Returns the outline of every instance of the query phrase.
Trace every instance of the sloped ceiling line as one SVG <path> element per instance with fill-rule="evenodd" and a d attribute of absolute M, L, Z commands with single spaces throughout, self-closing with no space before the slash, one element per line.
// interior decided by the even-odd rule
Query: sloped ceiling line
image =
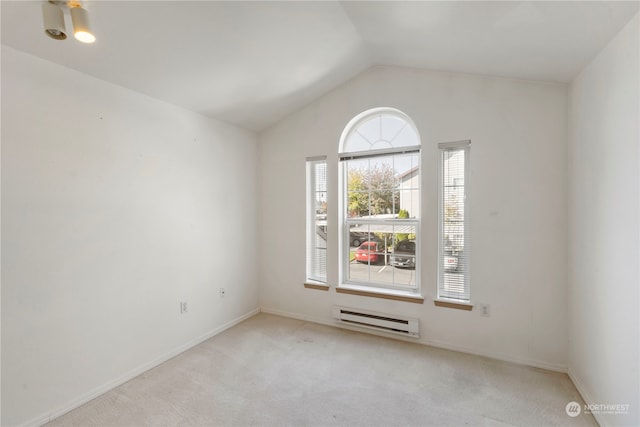
<path fill-rule="evenodd" d="M 52 40 L 43 34 L 40 1 L 1 1 L 1 43 L 25 52 L 170 103 L 256 131 L 261 131 L 372 66 L 387 65 L 481 74 L 533 80 L 569 82 L 638 11 L 640 1 L 617 1 L 528 2 L 454 1 L 403 2 L 399 1 L 248 2 L 226 1 L 85 1 L 98 40 L 92 45 Z"/>

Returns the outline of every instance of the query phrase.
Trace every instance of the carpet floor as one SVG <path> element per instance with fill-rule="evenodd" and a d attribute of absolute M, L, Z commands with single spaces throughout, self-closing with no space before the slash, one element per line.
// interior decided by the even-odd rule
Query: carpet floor
<path fill-rule="evenodd" d="M 567 375 L 466 354 L 260 313 L 51 422 L 46 426 L 110 426 L 117 427 L 140 426 L 563 426 L 598 426 L 591 415 L 568 416 L 564 408 L 570 401 L 585 404 Z"/>

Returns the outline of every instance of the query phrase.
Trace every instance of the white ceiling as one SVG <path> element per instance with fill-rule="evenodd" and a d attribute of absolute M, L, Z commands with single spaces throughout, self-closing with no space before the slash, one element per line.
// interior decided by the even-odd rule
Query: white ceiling
<path fill-rule="evenodd" d="M 137 1 L 85 1 L 98 40 L 94 45 L 84 45 L 70 38 L 65 41 L 52 40 L 45 36 L 42 28 L 41 1 L 1 1 L 1 43 L 168 102 L 257 131 L 265 128 L 373 65 L 394 65 L 568 83 L 639 10 L 640 1 L 495 2 L 477 1 L 384 2 L 368 1 L 341 2 Z M 67 30 L 72 28 L 67 14 Z"/>

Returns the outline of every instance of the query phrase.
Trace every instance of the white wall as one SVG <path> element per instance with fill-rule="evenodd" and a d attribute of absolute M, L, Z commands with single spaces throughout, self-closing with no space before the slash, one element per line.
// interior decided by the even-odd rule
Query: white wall
<path fill-rule="evenodd" d="M 640 262 L 639 241 L 639 178 L 640 100 L 639 19 L 638 14 L 581 73 L 572 83 L 570 93 L 570 133 L 569 156 L 570 165 L 569 242 L 570 263 L 569 268 L 569 373 L 588 403 L 599 404 L 631 404 L 628 415 L 596 415 L 601 425 L 640 425 L 639 354 L 639 266 Z"/>
<path fill-rule="evenodd" d="M 257 226 L 256 135 L 5 47 L 2 51 L 2 426 L 45 421 L 50 413 L 56 414 L 183 349 L 259 308 L 255 263 Z M 188 301 L 188 314 L 179 315 L 179 301 Z M 217 288 L 226 286 L 226 298 L 220 299 Z"/>
<path fill-rule="evenodd" d="M 563 371 L 567 368 L 566 280 L 567 202 L 566 162 L 567 86 L 469 75 L 387 67 L 378 67 L 369 70 L 294 114 L 259 136 L 259 184 L 261 223 L 260 303 L 264 310 L 321 322 L 331 322 L 331 306 L 337 304 L 391 313 L 400 313 L 420 317 L 422 342 Z M 328 276 L 331 286 L 338 285 L 337 149 L 341 132 L 352 117 L 367 109 L 381 106 L 395 107 L 407 113 L 415 121 L 422 139 L 423 203 L 421 290 L 427 299 L 424 305 L 348 295 L 302 288 L 305 277 L 305 156 L 328 154 L 329 197 Z M 471 219 L 472 271 L 471 282 L 472 302 L 491 304 L 491 317 L 481 317 L 478 309 L 471 312 L 435 307 L 432 300 L 436 295 L 438 142 L 472 139 Z"/>

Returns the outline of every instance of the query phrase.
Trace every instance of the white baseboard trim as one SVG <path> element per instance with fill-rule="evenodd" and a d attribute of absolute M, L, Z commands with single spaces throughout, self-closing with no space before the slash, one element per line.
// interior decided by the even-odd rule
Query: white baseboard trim
<path fill-rule="evenodd" d="M 581 397 L 587 405 L 591 405 L 596 403 L 591 394 L 587 392 L 585 385 L 577 374 L 569 368 L 568 373 L 569 378 L 573 383 Z M 597 413 L 590 414 L 595 418 L 596 422 L 602 427 L 606 427 L 610 425 L 605 422 L 601 414 Z"/>
<path fill-rule="evenodd" d="M 333 321 L 309 316 L 296 313 L 288 312 L 280 310 L 261 307 L 260 312 L 294 319 L 330 326 L 337 326 Z"/>
<path fill-rule="evenodd" d="M 566 374 L 568 370 L 566 365 L 554 364 L 536 360 L 523 358 L 516 358 L 511 356 L 498 353 L 486 352 L 454 345 L 442 341 L 421 339 L 406 338 L 390 334 L 379 333 L 375 331 L 361 329 L 356 327 L 352 327 L 346 326 L 332 320 L 322 319 L 294 313 L 268 308 L 261 307 L 261 312 L 304 321 L 326 325 L 350 330 L 372 334 L 405 341 L 468 354 L 485 357 L 531 367 L 543 369 Z"/>
<path fill-rule="evenodd" d="M 421 343 L 435 347 L 459 352 L 494 359 L 516 364 L 552 371 L 567 374 L 567 366 L 565 365 L 549 363 L 533 359 L 521 358 L 511 356 L 499 353 L 480 351 L 454 345 L 436 340 L 423 340 Z"/>
<path fill-rule="evenodd" d="M 249 312 L 220 326 L 173 349 L 149 362 L 135 368 L 127 372 L 119 377 L 81 395 L 58 408 L 34 418 L 21 425 L 25 427 L 41 426 L 67 413 L 134 378 L 143 373 L 177 356 L 187 350 L 226 330 L 247 319 L 254 316 L 260 312 L 259 307 Z"/>

